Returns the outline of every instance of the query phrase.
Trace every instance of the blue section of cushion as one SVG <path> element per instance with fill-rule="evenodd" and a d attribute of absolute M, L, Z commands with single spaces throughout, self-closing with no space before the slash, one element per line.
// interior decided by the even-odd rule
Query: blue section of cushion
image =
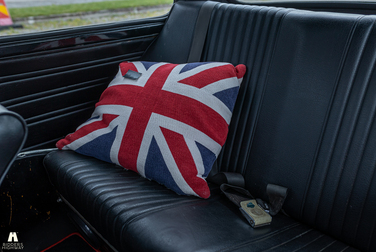
<path fill-rule="evenodd" d="M 110 154 L 111 148 L 116 136 L 117 126 L 110 132 L 102 135 L 87 143 L 83 145 L 79 148 L 75 150 L 77 152 L 84 155 L 91 156 L 95 157 L 107 162 L 112 162 L 110 156 Z"/>
<path fill-rule="evenodd" d="M 205 178 L 207 177 L 211 170 L 214 163 L 216 159 L 216 155 L 211 151 L 201 144 L 197 142 L 196 143 L 196 144 L 200 152 L 202 157 L 205 170 L 205 172 L 202 176 Z"/>
<path fill-rule="evenodd" d="M 88 122 L 92 120 L 98 119 L 101 117 L 99 115 L 94 117 L 89 118 L 86 122 Z"/>
<path fill-rule="evenodd" d="M 184 66 L 181 70 L 180 73 L 182 73 L 193 69 L 199 66 L 210 63 L 208 62 L 198 62 L 196 63 L 189 63 Z"/>
<path fill-rule="evenodd" d="M 152 66 L 158 63 L 159 62 L 146 62 L 142 61 L 141 63 L 143 64 L 147 71 L 151 66 Z"/>
<path fill-rule="evenodd" d="M 233 110 L 236 100 L 239 91 L 239 87 L 232 87 L 234 88 L 227 89 L 214 94 L 214 96 L 215 96 L 223 102 L 230 110 L 230 111 L 234 111 Z"/>
<path fill-rule="evenodd" d="M 174 180 L 171 174 L 166 165 L 159 147 L 154 137 L 153 137 L 151 142 L 146 160 L 145 165 L 145 177 L 151 179 L 163 184 L 167 187 L 173 190 L 178 194 L 185 195 L 177 185 Z"/>

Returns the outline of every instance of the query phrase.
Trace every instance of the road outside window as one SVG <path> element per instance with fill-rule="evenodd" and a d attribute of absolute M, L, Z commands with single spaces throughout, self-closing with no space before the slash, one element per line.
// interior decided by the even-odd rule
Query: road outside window
<path fill-rule="evenodd" d="M 0 18 L 9 16 L 14 24 L 10 25 L 2 25 L 0 20 L 0 36 L 38 32 L 80 26 L 105 23 L 158 16 L 166 14 L 171 8 L 173 0 L 4 0 L 0 1 Z"/>

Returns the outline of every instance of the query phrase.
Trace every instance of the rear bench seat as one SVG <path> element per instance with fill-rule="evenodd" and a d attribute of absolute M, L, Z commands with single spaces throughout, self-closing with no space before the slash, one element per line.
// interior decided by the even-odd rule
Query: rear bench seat
<path fill-rule="evenodd" d="M 201 61 L 225 61 L 235 64 L 244 63 L 248 69 L 239 93 L 226 143 L 213 170 L 240 173 L 245 177 L 247 189 L 255 196 L 268 200 L 265 191 L 268 182 L 290 188 L 283 208 L 289 216 L 278 214 L 270 226 L 253 229 L 242 216 L 237 207 L 224 197 L 216 185 L 210 183 L 211 197 L 205 200 L 194 197 L 180 196 L 158 184 L 119 167 L 68 151 L 51 152 L 45 159 L 45 165 L 52 182 L 60 193 L 98 233 L 119 251 L 263 251 L 267 250 L 290 251 L 376 251 L 376 150 L 376 80 L 375 76 L 376 44 L 375 16 L 368 16 L 313 12 L 290 9 L 223 4 L 217 4 L 213 10 Z M 146 60 L 182 63 L 187 61 L 194 27 L 202 2 L 180 2 L 174 6 L 164 29 L 145 57 Z"/>

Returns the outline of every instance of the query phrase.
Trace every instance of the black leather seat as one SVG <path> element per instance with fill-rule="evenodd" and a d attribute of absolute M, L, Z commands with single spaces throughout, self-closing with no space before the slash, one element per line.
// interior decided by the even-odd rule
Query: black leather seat
<path fill-rule="evenodd" d="M 23 118 L 17 114 L 8 110 L 0 105 L 0 161 L 0 186 L 8 171 L 22 147 L 26 139 L 27 133 L 27 127 L 25 122 Z"/>
<path fill-rule="evenodd" d="M 235 207 L 220 193 L 217 186 L 211 185 L 212 195 L 208 200 L 179 196 L 159 185 L 144 179 L 119 167 L 71 152 L 54 151 L 45 158 L 45 165 L 52 182 L 64 198 L 111 244 L 119 251 L 260 251 L 268 250 L 289 251 L 329 251 L 376 250 L 376 186 L 376 154 L 375 150 L 376 136 L 376 80 L 373 72 L 376 60 L 376 17 L 304 11 L 280 8 L 219 4 L 213 10 L 203 54 L 202 61 L 226 61 L 234 64 L 243 63 L 248 69 L 239 94 L 226 143 L 217 161 L 219 171 L 240 173 L 245 177 L 246 187 L 254 195 L 267 200 L 266 185 L 270 183 L 287 187 L 290 191 L 283 208 L 290 217 L 280 214 L 274 217 L 271 226 L 253 230 Z M 181 63 L 187 60 L 194 24 L 202 2 L 178 2 L 174 7 L 162 33 L 144 58 L 149 60 Z M 182 36 L 186 38 L 180 45 L 173 40 Z M 187 22 L 180 22 L 186 16 Z"/>
<path fill-rule="evenodd" d="M 70 151 L 57 151 L 49 154 L 45 160 L 47 167 L 53 167 L 57 169 L 49 169 L 49 174 L 52 181 L 64 198 L 68 200 L 103 237 L 119 251 L 264 251 L 270 249 L 291 251 L 307 247 L 312 251 L 357 251 L 345 244 L 291 218 L 281 215 L 276 216 L 270 226 L 257 229 L 253 229 L 243 217 L 237 207 L 222 195 L 218 187 L 212 186 L 210 199 L 204 200 L 194 197 L 182 197 L 156 183 L 145 179 L 134 173 L 90 157 L 85 157 Z"/>

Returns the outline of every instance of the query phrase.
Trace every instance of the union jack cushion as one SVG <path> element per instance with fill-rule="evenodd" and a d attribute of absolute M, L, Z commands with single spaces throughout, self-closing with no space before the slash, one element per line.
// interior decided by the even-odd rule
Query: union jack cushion
<path fill-rule="evenodd" d="M 205 179 L 209 172 L 226 139 L 232 112 L 241 82 L 246 70 L 244 65 L 234 66 L 228 63 L 198 63 L 178 64 L 147 62 L 124 62 L 120 64 L 118 73 L 101 96 L 90 119 L 78 127 L 76 131 L 57 142 L 57 148 L 64 150 L 70 149 L 79 153 L 117 164 L 127 169 L 137 172 L 142 176 L 160 183 L 181 195 L 193 195 L 207 199 L 211 195 Z"/>

